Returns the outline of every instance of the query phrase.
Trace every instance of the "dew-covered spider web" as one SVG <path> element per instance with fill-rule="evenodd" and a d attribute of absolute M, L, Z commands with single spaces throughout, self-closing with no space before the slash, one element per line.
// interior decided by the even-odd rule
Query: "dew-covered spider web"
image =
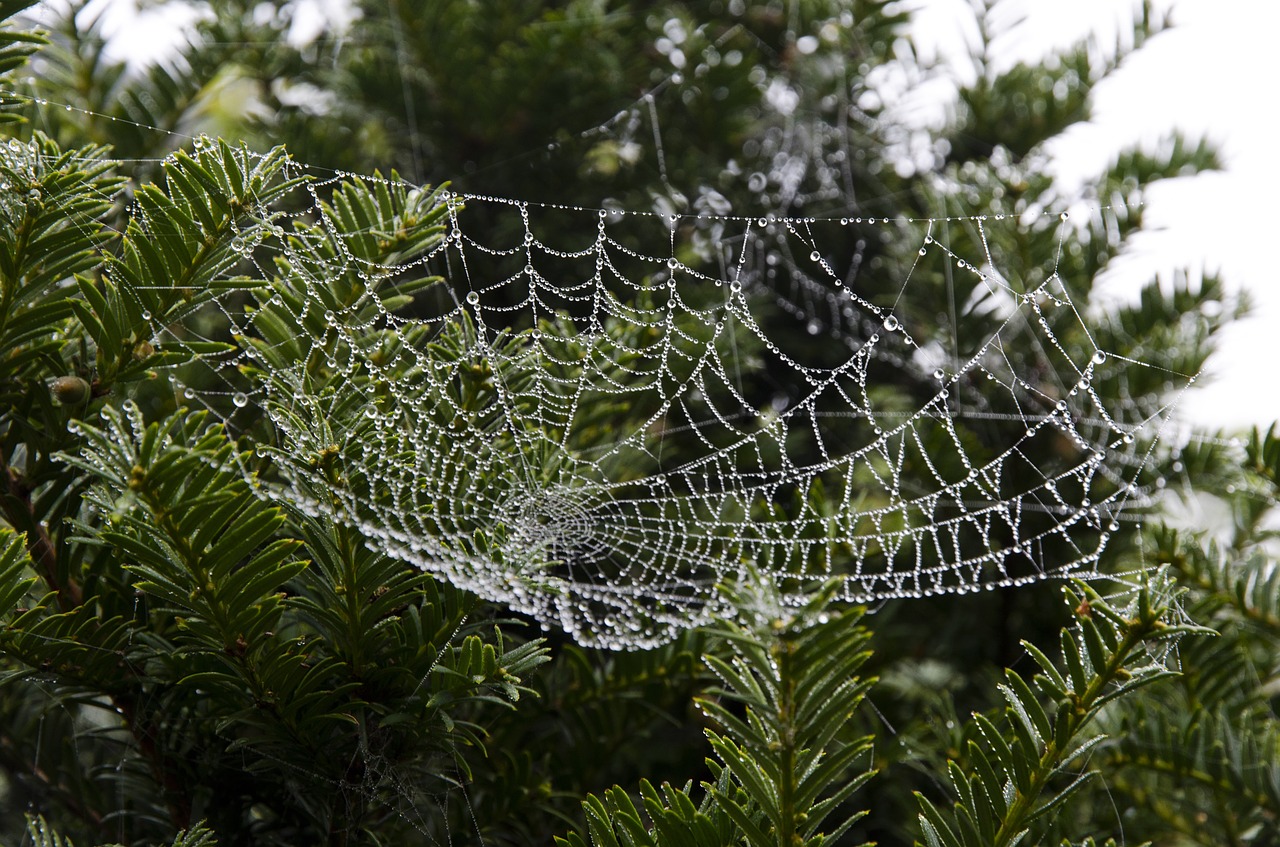
<path fill-rule="evenodd" d="M 1055 260 L 1073 233 L 1065 215 L 844 219 L 671 215 L 559 206 L 419 189 L 393 179 L 341 177 L 312 183 L 303 211 L 262 213 L 275 222 L 236 247 L 272 284 L 249 301 L 230 295 L 221 304 L 238 352 L 204 359 L 224 388 L 194 373 L 186 393 L 224 411 L 233 430 L 265 415 L 273 428 L 257 476 L 262 492 L 355 528 L 375 548 L 591 644 L 622 648 L 652 644 L 725 614 L 719 584 L 756 585 L 785 605 L 834 580 L 840 601 L 863 603 L 1022 584 L 1053 577 L 1090 576 L 1124 510 L 1149 498 L 1139 472 L 1173 397 L 1187 379 L 1099 347 Z M 1034 265 L 1012 265 L 1003 245 L 1037 241 L 1052 246 Z"/>

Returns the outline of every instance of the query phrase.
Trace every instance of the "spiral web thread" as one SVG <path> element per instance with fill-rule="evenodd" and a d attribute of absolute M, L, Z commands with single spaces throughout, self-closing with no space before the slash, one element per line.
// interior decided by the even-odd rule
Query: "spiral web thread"
<path fill-rule="evenodd" d="M 1167 372 L 1160 396 L 1130 393 L 1127 374 L 1156 367 L 1098 349 L 1053 262 L 1042 268 L 1001 269 L 988 243 L 1020 226 L 1057 227 L 1059 252 L 1070 225 L 1045 217 L 987 216 L 925 220 L 675 216 L 558 206 L 413 190 L 407 202 L 443 208 L 441 237 L 409 262 L 371 265 L 352 240 L 378 234 L 329 229 L 240 247 L 261 269 L 288 267 L 292 283 L 248 310 L 232 297 L 222 304 L 235 336 L 258 341 L 210 364 L 228 390 L 186 389 L 242 426 L 260 407 L 274 425 L 273 470 L 259 482 L 263 493 L 357 529 L 373 547 L 589 643 L 621 649 L 653 644 L 735 610 L 724 608 L 719 583 L 757 588 L 763 603 L 800 603 L 820 584 L 835 580 L 838 600 L 859 603 L 1017 585 L 1051 577 L 1090 576 L 1124 509 L 1148 502 L 1152 489 L 1138 477 L 1174 394 L 1190 380 Z M 969 339 L 959 325 L 951 351 L 922 334 L 912 288 L 928 275 L 968 274 L 980 303 L 965 312 L 995 330 Z M 858 254 L 839 269 L 828 255 L 857 232 L 912 246 L 908 272 L 873 296 L 857 275 Z M 984 255 L 960 256 L 944 245 L 951 226 L 976 233 Z M 373 294 L 380 282 L 423 278 L 410 303 Z M 314 202 L 299 218 L 328 221 L 318 202 L 340 180 L 310 184 Z M 344 277 L 359 280 L 347 302 L 336 302 L 332 281 Z M 483 233 L 468 228 L 478 215 L 488 222 Z M 1101 383 L 1122 388 L 1117 396 L 1102 396 Z M 367 176 L 366 185 L 405 186 Z"/>

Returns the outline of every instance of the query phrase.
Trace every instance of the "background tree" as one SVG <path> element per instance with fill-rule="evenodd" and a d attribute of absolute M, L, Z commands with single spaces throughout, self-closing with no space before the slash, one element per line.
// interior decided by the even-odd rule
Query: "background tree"
<path fill-rule="evenodd" d="M 167 841 L 202 817 L 225 844 L 469 840 L 524 845 L 579 829 L 578 841 L 707 839 L 815 843 L 822 823 L 849 842 L 1008 843 L 1027 826 L 1035 839 L 1113 832 L 1130 841 L 1173 831 L 1211 843 L 1269 843 L 1275 832 L 1274 631 L 1265 516 L 1274 505 L 1275 440 L 1258 438 L 1242 476 L 1226 441 L 1161 455 L 1151 471 L 1231 502 L 1238 526 L 1229 549 L 1184 536 L 1117 534 L 1106 564 L 1117 571 L 1167 561 L 1191 593 L 1184 608 L 1229 636 L 1184 651 L 1185 676 L 1094 710 L 1113 689 L 1158 679 L 1140 648 L 1169 634 L 1172 588 L 1157 580 L 1142 607 L 1115 614 L 1097 595 L 1061 606 L 1057 584 L 883 607 L 864 636 L 848 615 L 818 624 L 819 608 L 782 625 L 694 634 L 643 654 L 589 651 L 550 634 L 549 653 L 505 612 L 373 553 L 343 527 L 255 499 L 239 475 L 198 473 L 245 449 L 146 374 L 193 351 L 151 345 L 149 320 L 168 325 L 240 268 L 232 238 L 273 223 L 237 217 L 246 199 L 290 201 L 282 155 L 252 161 L 237 145 L 178 145 L 199 130 L 287 148 L 308 165 L 359 174 L 381 169 L 475 193 L 634 209 L 888 218 L 1008 213 L 1070 205 L 1043 171 L 1045 146 L 1088 114 L 1088 92 L 1123 59 L 1085 43 L 1052 62 L 997 73 L 987 64 L 988 30 L 954 121 L 933 136 L 901 126 L 880 95 L 890 72 L 921 80 L 934 72 L 913 60 L 908 15 L 887 3 L 659 4 L 572 3 L 538 8 L 401 2 L 363 5 L 349 31 L 290 45 L 291 7 L 220 3 L 174 60 L 135 77 L 108 63 L 96 28 L 73 6 L 17 89 L 34 96 L 4 160 L 6 182 L 31 188 L 6 196 L 2 359 L 4 520 L 27 540 L 5 546 L 9 608 L 1 747 L 8 809 L 42 811 L 81 843 Z M 1200 308 L 1225 298 L 1211 278 L 1197 288 L 1148 286 L 1141 301 L 1099 320 L 1099 346 L 1124 354 L 1168 350 L 1177 372 L 1197 373 L 1229 311 Z M 957 329 L 985 339 L 993 330 L 968 279 L 916 277 L 904 321 L 961 360 Z M 1059 274 L 1085 309 L 1095 279 L 1142 223 L 1137 206 L 1072 220 L 1077 251 L 1064 255 Z M 890 301 L 915 244 L 859 225 L 828 259 L 879 303 Z M 1135 200 L 1154 179 L 1217 165 L 1209 147 L 1178 140 L 1158 155 L 1125 153 L 1085 196 Z M 767 331 L 821 362 L 824 349 L 783 306 L 758 303 Z M 1009 256 L 1052 256 L 1059 224 L 1050 217 L 994 248 Z M 833 691 L 847 724 L 777 699 L 797 681 Z M 817 783 L 771 763 L 783 749 L 836 761 Z M 413 249 L 430 246 L 444 206 L 438 197 L 420 210 Z M 1040 682 L 1004 680 L 999 668 L 1027 660 L 1018 638 L 1030 639 Z M 752 402 L 795 399 L 781 374 L 763 374 Z M 956 254 L 981 253 L 978 232 L 959 224 L 946 233 Z M 886 376 L 886 402 L 925 390 L 906 373 Z M 192 231 L 200 234 L 172 253 L 147 251 L 157 234 Z M 1133 25 L 1135 50 L 1164 26 L 1144 9 Z M 1136 402 L 1163 403 L 1164 383 L 1124 384 Z M 291 291 L 288 269 L 240 288 Z M 377 205 L 372 184 L 342 186 L 351 203 Z M 467 226 L 486 232 L 510 225 L 473 209 Z M 647 823 L 628 804 L 643 779 L 678 787 L 640 790 Z M 1021 351 L 1013 364 L 1023 374 L 1042 373 L 1036 351 Z M 830 330 L 860 338 L 871 330 L 833 316 Z M 881 677 L 868 711 L 856 674 Z M 971 431 L 977 445 L 1002 443 L 995 425 Z M 1103 768 L 1103 780 L 1073 781 L 1086 760 Z M 1000 800 L 1006 773 L 1028 802 Z M 791 307 L 817 314 L 805 291 L 790 291 Z M 1115 740 L 1091 747 L 1096 724 L 1116 729 Z M 16 41 L 4 58 L 10 71 L 30 42 Z M 189 150 L 159 168 L 152 160 L 178 146 Z M 785 671 L 763 657 L 799 654 Z M 1118 816 L 1116 794 L 1134 799 Z M 989 709 L 992 721 L 960 719 Z"/>

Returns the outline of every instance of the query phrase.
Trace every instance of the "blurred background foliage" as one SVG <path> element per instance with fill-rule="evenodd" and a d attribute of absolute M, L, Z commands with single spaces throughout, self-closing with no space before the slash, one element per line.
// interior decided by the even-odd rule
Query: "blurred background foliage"
<path fill-rule="evenodd" d="M 149 233 L 130 229 L 130 202 L 172 210 L 173 170 L 227 176 L 226 189 L 187 198 L 187 208 L 226 209 L 201 225 L 210 244 L 230 244 L 237 188 L 259 197 L 283 175 L 234 167 L 239 141 L 262 152 L 281 144 L 317 174 L 389 172 L 470 193 L 628 210 L 895 219 L 1054 211 L 989 246 L 1034 287 L 1057 251 L 1060 209 L 1076 211 L 1057 271 L 1103 350 L 1195 375 L 1239 305 L 1216 278 L 1193 273 L 1105 311 L 1093 305 L 1096 282 L 1143 224 L 1139 199 L 1152 182 L 1218 167 L 1214 149 L 1195 138 L 1124 153 L 1079 196 L 1064 196 L 1043 168 L 1049 143 L 1089 116 L 1090 90 L 1169 23 L 1136 6 L 1130 48 L 1085 43 L 1039 64 L 994 70 L 987 6 L 976 2 L 975 74 L 941 129 L 912 126 L 894 100 L 945 71 L 916 60 L 909 5 L 875 0 L 503 3 L 474 0 L 371 0 L 352 4 L 350 22 L 298 38 L 302 3 L 212 0 L 173 56 L 143 69 L 111 61 L 96 6 L 49 4 L 39 53 L 28 23 L 9 21 L 0 50 L 4 133 L 34 146 L 7 147 L 0 261 L 0 519 L 17 533 L 2 545 L 0 590 L 0 841 L 156 843 L 291 844 L 544 843 L 577 830 L 579 841 L 653 843 L 820 843 L 820 833 L 796 818 L 800 776 L 770 760 L 801 749 L 751 740 L 800 737 L 844 764 L 810 794 L 842 803 L 840 843 L 1013 843 L 1114 836 L 1123 844 L 1274 844 L 1280 842 L 1280 735 L 1276 728 L 1280 623 L 1275 547 L 1280 439 L 1203 432 L 1157 445 L 1147 473 L 1166 513 L 1123 524 L 1101 566 L 1118 575 L 1165 565 L 1174 585 L 1154 585 L 1156 617 L 1110 620 L 1102 596 L 1063 603 L 1061 583 L 885 604 L 868 618 L 818 608 L 776 626 L 692 632 L 657 650 L 619 654 L 582 648 L 415 571 L 369 552 L 348 530 L 253 498 L 238 476 L 201 473 L 244 448 L 145 375 L 174 351 L 153 349 L 136 304 L 147 268 L 128 258 Z M 969 277 L 919 273 L 898 311 L 910 331 L 959 363 L 996 330 Z M 1187 619 L 1219 633 L 1185 639 L 1169 663 L 1182 672 L 1088 712 L 1081 685 L 1017 687 L 1002 670 L 1049 679 L 1082 643 L 1081 681 L 1123 687 L 1140 641 Z M 757 309 L 766 332 L 810 361 L 835 363 L 847 354 L 807 324 L 858 339 L 876 328 L 833 314 L 783 275 Z M 856 224 L 817 237 L 834 250 L 827 260 L 874 303 L 892 302 L 919 242 Z M 1172 399 L 1161 374 L 1100 371 L 1094 386 L 1142 418 Z M 801 683 L 843 691 L 839 716 L 786 710 L 768 686 Z M 994 756 L 996 794 L 1046 769 L 1035 792 L 1068 801 L 1032 811 L 985 796 L 982 755 Z M 763 371 L 750 385 L 754 404 L 795 399 L 785 375 Z M 1054 369 L 1030 344 L 1010 351 L 1012 368 L 1035 385 Z M 216 255 L 158 257 L 197 282 L 224 272 Z M 959 221 L 939 235 L 956 255 L 982 255 L 981 233 Z M 883 393 L 908 398 L 927 390 L 909 369 L 883 368 Z M 1030 703 L 1093 717 L 1034 730 Z M 466 226 L 500 240 L 506 222 L 476 205 Z M 1000 424 L 970 423 L 974 451 L 1008 441 Z M 963 816 L 1007 819 L 1011 829 L 965 835 Z M 151 305 L 155 321 L 187 308 L 172 291 Z M 202 131 L 236 143 L 196 152 L 190 140 Z M 1067 325 L 1055 328 L 1071 352 L 1092 349 Z M 1028 468 L 1055 461 L 1052 445 L 1037 442 Z M 805 656 L 786 670 L 761 656 Z M 191 155 L 164 169 L 160 161 L 179 147 Z M 24 837 L 23 812 L 45 815 Z M 689 242 L 716 236 L 690 222 Z M 555 217 L 539 229 L 554 244 Z"/>

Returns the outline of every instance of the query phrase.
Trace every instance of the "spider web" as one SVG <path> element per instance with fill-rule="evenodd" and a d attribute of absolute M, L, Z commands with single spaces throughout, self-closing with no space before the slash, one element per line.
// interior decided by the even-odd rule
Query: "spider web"
<path fill-rule="evenodd" d="M 326 217 L 322 199 L 347 177 L 313 182 L 310 198 L 289 198 L 300 222 L 321 221 L 328 231 L 308 234 L 305 226 L 238 249 L 268 279 L 281 262 L 299 285 L 246 314 L 237 295 L 221 302 L 233 336 L 258 340 L 231 357 L 204 360 L 229 387 L 221 396 L 196 377 L 185 390 L 239 426 L 262 410 L 273 425 L 264 494 L 335 518 L 385 552 L 591 644 L 620 648 L 649 645 L 725 614 L 719 583 L 758 584 L 762 594 L 796 604 L 823 582 L 836 581 L 841 600 L 860 603 L 1015 585 L 1050 577 L 1090 576 L 1125 508 L 1148 502 L 1140 471 L 1173 397 L 1192 377 L 1161 370 L 1167 388 L 1155 394 L 1128 390 L 1127 371 L 1156 367 L 1099 350 L 1052 256 L 1011 264 L 989 245 L 1004 234 L 1054 224 L 1037 213 L 915 219 L 669 214 L 537 203 L 473 194 L 447 195 L 446 235 L 423 256 L 401 264 L 370 264 L 352 240 L 367 237 Z M 956 274 L 978 282 L 947 347 L 917 298 L 937 296 L 932 279 Z M 390 308 L 369 286 L 353 300 L 335 302 L 327 282 L 352 274 L 368 283 L 437 274 L 443 279 Z M 891 245 L 899 261 L 860 271 L 865 241 Z M 301 331 L 267 344 L 264 321 L 279 319 Z M 967 255 L 950 248 L 952 226 L 977 234 Z M 656 154 L 666 182 L 657 114 L 649 107 Z M 171 340 L 205 331 L 196 320 Z M 1062 220 L 1057 251 L 1072 229 Z"/>
<path fill-rule="evenodd" d="M 261 408 L 274 426 L 270 473 L 258 482 L 263 493 L 354 528 L 375 548 L 592 645 L 623 649 L 652 645 L 726 614 L 719 584 L 753 587 L 773 604 L 796 604 L 832 580 L 839 600 L 860 603 L 1023 584 L 1051 577 L 1091 576 L 1124 509 L 1149 500 L 1139 475 L 1168 401 L 1127 391 L 1127 373 L 1151 367 L 1098 348 L 1053 259 L 1044 267 L 1002 268 L 989 244 L 1023 227 L 1058 227 L 1059 251 L 1070 224 L 1038 215 L 932 219 L 840 219 L 670 215 L 551 205 L 408 188 L 396 181 L 365 176 L 360 182 L 411 191 L 409 203 L 444 205 L 443 233 L 431 248 L 407 263 L 370 264 L 354 241 L 372 233 L 344 231 L 319 197 L 342 188 L 340 178 L 311 184 L 313 202 L 303 216 L 328 226 L 241 247 L 264 271 L 268 258 L 294 281 L 247 311 L 229 300 L 224 310 L 242 352 L 209 364 L 240 386 L 222 406 L 231 423 L 246 406 Z M 966 274 L 976 286 L 964 313 L 984 330 L 976 336 L 957 326 L 952 350 L 943 350 L 914 298 L 917 281 Z M 909 247 L 905 272 L 889 285 L 864 284 L 846 247 L 859 234 Z M 963 257 L 945 245 L 954 226 L 976 234 L 981 254 Z M 375 294 L 378 284 L 410 279 L 417 293 L 397 300 Z M 347 300 L 336 303 L 331 281 L 346 275 L 362 280 Z M 468 228 L 472 216 L 491 222 L 482 232 Z M 1104 397 L 1102 382 L 1122 392 Z"/>

